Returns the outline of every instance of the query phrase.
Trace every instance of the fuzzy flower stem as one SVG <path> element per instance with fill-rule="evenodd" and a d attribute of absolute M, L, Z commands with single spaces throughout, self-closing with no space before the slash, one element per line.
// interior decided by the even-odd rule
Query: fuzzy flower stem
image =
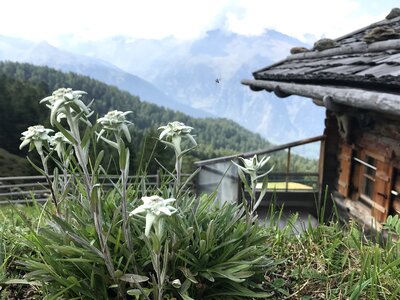
<path fill-rule="evenodd" d="M 129 251 L 132 252 L 134 251 L 131 235 L 131 231 L 129 226 L 129 222 L 127 208 L 127 198 L 126 194 L 127 190 L 127 183 L 128 179 L 127 172 L 127 168 L 129 165 L 129 155 L 127 153 L 126 157 L 127 162 L 124 162 L 124 165 L 120 165 L 121 181 L 122 188 L 121 189 L 121 213 L 123 218 L 123 222 L 122 226 L 123 232 Z M 114 139 L 118 142 L 119 147 L 118 152 L 121 157 L 122 151 L 129 153 L 129 151 L 125 148 L 125 144 L 122 139 L 121 135 L 121 131 L 114 131 Z"/>
<path fill-rule="evenodd" d="M 161 270 L 161 257 L 160 252 L 157 252 L 156 255 L 156 262 L 153 262 L 157 278 L 157 282 L 158 282 L 157 286 L 158 294 L 157 300 L 162 300 L 163 298 L 163 291 L 164 281 L 161 275 L 162 271 Z"/>
<path fill-rule="evenodd" d="M 131 236 L 131 231 L 130 231 L 128 215 L 127 208 L 126 200 L 127 180 L 128 179 L 126 175 L 125 169 L 121 169 L 122 192 L 121 195 L 121 210 L 123 218 L 123 231 L 125 238 L 127 242 L 128 248 L 130 252 L 133 252 L 133 246 Z"/>
<path fill-rule="evenodd" d="M 256 197 L 256 191 L 257 179 L 255 179 L 251 178 L 251 186 L 252 192 L 251 199 L 250 210 L 253 214 L 255 208 L 254 205 L 255 205 Z"/>
<path fill-rule="evenodd" d="M 45 174 L 45 177 L 51 193 L 51 197 L 55 206 L 56 210 L 56 215 L 60 217 L 60 213 L 58 203 L 55 192 L 53 188 L 53 183 L 51 179 L 48 174 L 49 174 L 49 172 L 47 164 L 47 160 L 44 155 L 42 151 L 41 150 L 39 154 L 41 159 Z"/>
<path fill-rule="evenodd" d="M 181 184 L 181 177 L 182 161 L 182 157 L 180 157 L 182 151 L 181 148 L 181 137 L 179 136 L 177 136 L 172 138 L 172 142 L 174 146 L 175 155 L 176 159 L 175 165 L 176 173 L 176 190 L 178 190 Z"/>
<path fill-rule="evenodd" d="M 84 176 L 85 186 L 87 195 L 87 199 L 90 201 L 93 191 L 93 184 L 90 178 L 89 173 L 87 166 L 88 158 L 86 153 L 82 146 L 80 137 L 79 128 L 77 124 L 68 110 L 66 116 L 68 124 L 71 130 L 71 134 L 77 143 L 73 146 L 79 163 L 82 169 Z M 106 238 L 103 232 L 102 227 L 103 221 L 101 213 L 101 208 L 98 200 L 92 207 L 91 211 L 96 231 L 99 241 L 101 249 L 104 255 L 105 263 L 109 273 L 114 282 L 118 282 L 115 276 L 115 271 L 110 252 L 108 247 Z M 126 297 L 123 291 L 119 290 L 120 296 L 125 299 Z"/>

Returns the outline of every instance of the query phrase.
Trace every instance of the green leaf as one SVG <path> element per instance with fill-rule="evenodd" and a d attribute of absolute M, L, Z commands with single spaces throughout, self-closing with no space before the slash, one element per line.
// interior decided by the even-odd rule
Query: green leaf
<path fill-rule="evenodd" d="M 200 256 L 203 256 L 206 252 L 206 250 L 207 244 L 205 240 L 201 239 L 199 242 L 199 246 Z"/>
<path fill-rule="evenodd" d="M 195 275 L 198 275 L 196 274 L 198 273 L 194 274 L 190 271 L 191 270 L 185 267 L 181 266 L 177 268 L 181 271 L 182 271 L 183 275 L 193 283 L 197 284 L 198 282 L 195 277 Z"/>
<path fill-rule="evenodd" d="M 184 293 L 180 293 L 182 292 L 179 293 L 183 300 L 195 300 L 195 299 L 190 297 L 187 293 L 188 292 Z"/>
<path fill-rule="evenodd" d="M 253 213 L 257 209 L 264 197 L 267 192 L 268 181 L 268 177 L 266 175 L 263 180 L 261 191 L 259 197 L 257 201 L 254 205 L 253 209 Z"/>
<path fill-rule="evenodd" d="M 75 139 L 70 133 L 70 132 L 63 127 L 59 122 L 55 121 L 55 125 L 60 132 L 68 139 L 71 144 L 76 145 L 77 145 L 77 141 Z"/>
<path fill-rule="evenodd" d="M 232 297 L 238 297 L 234 299 L 236 299 L 239 297 L 247 299 L 256 298 L 262 298 L 266 299 L 272 297 L 273 295 L 272 293 L 262 292 L 258 292 L 251 290 L 247 288 L 242 284 L 232 282 L 219 291 L 217 289 L 214 293 L 210 293 L 207 295 L 207 299 L 224 299 Z"/>
<path fill-rule="evenodd" d="M 121 139 L 118 139 L 122 141 L 117 144 L 119 145 L 119 166 L 120 170 L 121 170 L 125 169 L 127 157 L 127 149 Z"/>
<path fill-rule="evenodd" d="M 200 271 L 199 276 L 201 276 L 205 278 L 211 282 L 215 282 L 215 278 L 207 271 L 205 272 L 201 272 Z"/>
<path fill-rule="evenodd" d="M 161 243 L 157 235 L 153 232 L 150 234 L 151 244 L 151 248 L 154 253 L 159 253 L 161 249 Z"/>
<path fill-rule="evenodd" d="M 118 150 L 119 148 L 117 143 L 110 140 L 102 136 L 99 136 L 102 140 L 114 148 Z"/>
<path fill-rule="evenodd" d="M 42 284 L 40 282 L 36 281 L 29 281 L 25 279 L 10 279 L 5 282 L 5 284 L 24 284 L 34 286 L 42 286 Z"/>
<path fill-rule="evenodd" d="M 81 144 L 82 148 L 88 148 L 90 143 L 90 140 L 92 136 L 93 131 L 90 127 L 86 128 L 84 135 L 82 139 Z"/>
<path fill-rule="evenodd" d="M 122 281 L 132 283 L 140 283 L 145 282 L 149 280 L 149 277 L 135 274 L 133 274 L 125 273 L 127 274 L 123 274 L 119 279 Z"/>
<path fill-rule="evenodd" d="M 130 156 L 130 152 L 129 148 L 126 148 L 126 156 L 125 160 L 126 160 L 125 164 L 124 168 L 125 166 L 125 177 L 128 178 L 129 172 Z"/>
<path fill-rule="evenodd" d="M 250 194 L 251 196 L 252 194 L 252 190 L 249 184 L 248 185 L 248 180 L 247 180 L 245 175 L 243 171 L 239 168 L 238 169 L 238 173 L 241 180 L 244 186 L 246 192 Z"/>
<path fill-rule="evenodd" d="M 32 165 L 34 169 L 40 173 L 41 175 L 46 176 L 48 175 L 38 166 L 27 156 L 27 159 L 31 165 Z"/>
<path fill-rule="evenodd" d="M 142 292 L 138 289 L 129 289 L 128 291 L 127 289 L 127 294 L 131 296 L 132 296 L 136 297 L 134 298 L 138 300 L 140 299 L 140 296 L 142 296 Z M 146 296 L 148 297 L 151 293 L 151 289 L 148 289 L 144 288 L 143 290 Z"/>
<path fill-rule="evenodd" d="M 104 156 L 104 150 L 101 150 L 98 155 L 96 159 L 93 171 L 95 173 L 97 173 L 97 171 L 101 163 Z"/>

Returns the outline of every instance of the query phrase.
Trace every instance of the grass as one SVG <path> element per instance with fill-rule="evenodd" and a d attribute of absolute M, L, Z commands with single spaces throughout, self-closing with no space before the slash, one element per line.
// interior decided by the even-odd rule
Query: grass
<path fill-rule="evenodd" d="M 282 262 L 275 271 L 266 275 L 264 284 L 275 291 L 275 299 L 400 299 L 400 244 L 393 239 L 390 232 L 384 239 L 382 234 L 377 234 L 371 239 L 367 239 L 362 229 L 354 222 L 344 225 L 337 222 L 332 222 L 314 227 L 307 225 L 304 231 L 296 234 L 293 226 L 297 219 L 297 215 L 292 216 L 285 227 L 279 229 L 279 214 L 274 214 L 269 223 L 270 238 L 268 242 L 272 245 L 268 254 L 276 260 Z M 376 244 L 373 240 L 381 242 Z"/>
<path fill-rule="evenodd" d="M 297 219 L 297 215 L 293 215 L 285 227 L 279 227 L 279 212 L 273 212 L 268 219 L 268 223 L 265 228 L 267 232 L 265 243 L 269 245 L 266 249 L 267 255 L 275 262 L 276 267 L 266 270 L 262 284 L 265 289 L 271 293 L 271 299 L 400 299 L 400 244 L 389 238 L 379 244 L 365 238 L 361 229 L 353 222 L 345 226 L 335 222 L 314 227 L 306 225 L 304 232 L 296 234 L 293 225 Z M 0 299 L 18 299 L 18 297 L 28 299 L 42 299 L 41 295 L 32 286 L 12 284 L 6 284 L 10 279 L 23 278 L 23 273 L 15 262 L 17 258 L 30 254 L 25 252 L 25 235 L 28 230 L 22 218 L 26 217 L 33 225 L 38 216 L 39 210 L 34 207 L 27 207 L 21 206 L 22 215 L 16 214 L 15 210 L 8 207 L 2 207 L 0 211 L 1 226 L 0 255 L 1 259 L 0 282 L 1 287 Z"/>

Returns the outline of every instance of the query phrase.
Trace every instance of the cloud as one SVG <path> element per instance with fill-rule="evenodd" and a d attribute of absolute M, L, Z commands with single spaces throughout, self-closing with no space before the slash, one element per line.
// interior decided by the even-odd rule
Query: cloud
<path fill-rule="evenodd" d="M 364 9 L 361 4 L 361 0 L 357 1 L 353 0 L 338 0 L 334 1 L 312 0 L 295 1 L 291 0 L 268 1 L 262 0 L 241 0 L 236 4 L 242 7 L 244 13 L 236 14 L 233 12 L 228 12 L 226 20 L 226 27 L 232 31 L 243 34 L 253 35 L 262 33 L 267 28 L 276 30 L 304 41 L 308 41 L 313 37 L 319 38 L 324 36 L 326 37 L 335 38 L 379 20 L 383 18 L 385 14 L 380 13 L 379 10 L 372 13 Z M 386 8 L 385 13 L 389 12 Z"/>
<path fill-rule="evenodd" d="M 311 34 L 316 37 L 325 36 L 334 38 L 378 20 L 387 14 L 389 5 L 396 2 L 395 0 L 338 0 L 334 1 L 320 0 L 186 0 L 112 0 L 71 0 L 67 1 L 53 0 L 3 0 L 0 16 L 0 34 L 39 40 L 46 40 L 50 41 L 61 36 L 72 36 L 79 39 L 98 39 L 118 35 L 122 35 L 138 38 L 160 38 L 170 36 L 187 39 L 196 37 L 211 29 L 222 26 L 229 30 L 244 34 L 258 34 L 268 28 L 308 41 L 307 34 Z M 371 9 L 367 9 L 364 3 L 371 3 Z"/>
<path fill-rule="evenodd" d="M 208 0 L 196 1 L 174 0 L 149 0 L 145 1 L 131 0 L 115 0 L 111 1 L 97 0 L 70 0 L 66 1 L 54 0 L 7 0 L 2 2 L 2 12 L 0 16 L 0 34 L 5 34 L 22 37 L 29 37 L 33 39 L 41 39 L 64 35 L 74 35 L 81 38 L 94 39 L 110 36 L 121 35 L 144 38 L 159 38 L 172 35 L 179 38 L 190 38 L 199 34 L 213 25 L 218 15 L 224 8 L 229 6 L 229 0 Z"/>

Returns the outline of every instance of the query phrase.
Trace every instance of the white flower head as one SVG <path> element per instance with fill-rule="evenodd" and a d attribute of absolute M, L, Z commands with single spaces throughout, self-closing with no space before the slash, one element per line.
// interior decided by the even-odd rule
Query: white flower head
<path fill-rule="evenodd" d="M 168 141 L 172 141 L 177 138 L 178 138 L 180 142 L 180 138 L 184 136 L 189 138 L 191 142 L 195 145 L 197 145 L 197 144 L 194 138 L 190 133 L 193 128 L 194 127 L 187 126 L 183 123 L 176 121 L 168 123 L 166 126 L 162 126 L 157 129 L 162 130 L 160 134 L 159 139 L 161 140 L 165 138 Z"/>
<path fill-rule="evenodd" d="M 30 144 L 30 146 L 29 151 L 30 151 L 35 147 L 40 155 L 44 152 L 42 152 L 43 143 L 51 143 L 51 138 L 49 135 L 49 133 L 54 131 L 52 129 L 48 129 L 41 125 L 36 125 L 34 126 L 30 126 L 27 131 L 23 132 L 21 138 L 22 142 L 19 147 L 21 149 L 27 145 Z"/>
<path fill-rule="evenodd" d="M 87 92 L 81 91 L 74 91 L 70 88 L 60 88 L 52 93 L 52 95 L 45 98 L 40 101 L 39 103 L 48 102 L 47 106 L 51 109 L 50 121 L 53 126 L 55 120 L 60 121 L 60 119 L 65 117 L 67 112 L 78 114 L 83 111 L 86 116 L 89 116 L 90 114 L 89 108 L 82 101 L 80 98 Z"/>
<path fill-rule="evenodd" d="M 178 279 L 176 279 L 172 281 L 171 284 L 173 287 L 179 289 L 182 285 L 181 281 Z"/>
<path fill-rule="evenodd" d="M 255 155 L 251 158 L 247 159 L 240 157 L 239 158 L 243 164 L 243 166 L 240 165 L 234 162 L 233 163 L 240 169 L 251 176 L 252 180 L 255 180 L 259 178 L 263 177 L 272 171 L 272 167 L 270 170 L 263 174 L 259 176 L 257 176 L 257 174 L 264 166 L 269 161 L 270 157 L 271 156 L 264 156 L 259 162 L 257 155 Z"/>
<path fill-rule="evenodd" d="M 178 210 L 169 204 L 176 200 L 172 198 L 164 199 L 161 197 L 154 195 L 149 197 L 145 196 L 141 198 L 143 204 L 132 211 L 129 215 L 130 216 L 141 213 L 146 212 L 146 222 L 145 235 L 148 236 L 152 227 L 154 223 L 158 221 L 158 219 L 164 215 L 170 216 Z"/>
<path fill-rule="evenodd" d="M 127 120 L 126 119 L 126 115 L 130 113 L 132 113 L 132 111 L 128 111 L 124 112 L 116 110 L 115 110 L 108 112 L 104 117 L 97 119 L 97 123 L 101 124 L 103 128 L 101 130 L 99 134 L 99 137 L 101 137 L 103 133 L 107 131 L 118 132 L 123 132 L 125 136 L 129 143 L 131 140 L 131 138 L 129 130 L 127 124 L 131 124 L 132 123 Z"/>
<path fill-rule="evenodd" d="M 54 136 L 51 137 L 51 146 L 55 149 L 57 153 L 60 158 L 62 157 L 62 153 L 64 149 L 66 144 L 70 144 L 70 141 L 60 132 L 56 132 Z"/>

